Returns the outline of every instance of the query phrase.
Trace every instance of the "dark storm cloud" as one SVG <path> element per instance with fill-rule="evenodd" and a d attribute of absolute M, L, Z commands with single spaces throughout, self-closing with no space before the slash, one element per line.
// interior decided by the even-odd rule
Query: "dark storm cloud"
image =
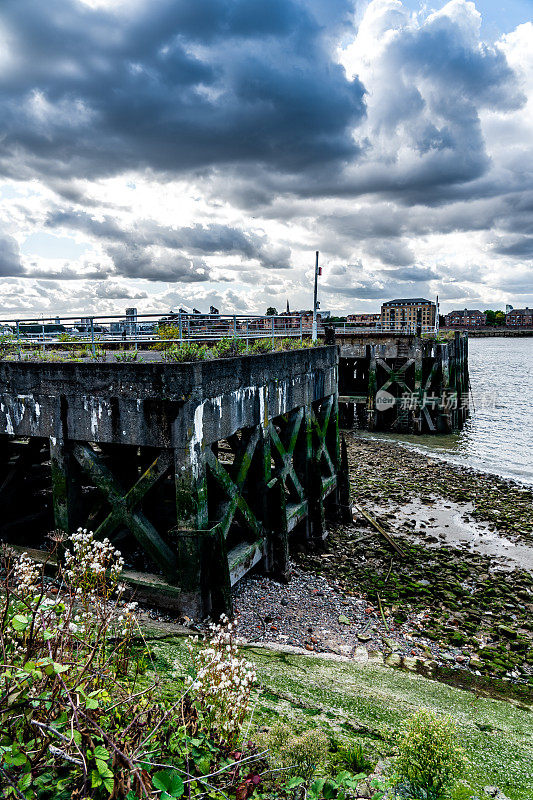
<path fill-rule="evenodd" d="M 430 267 L 418 266 L 414 266 L 410 267 L 402 267 L 390 271 L 391 277 L 398 281 L 416 282 L 429 280 L 438 278 L 439 274 L 436 270 Z"/>
<path fill-rule="evenodd" d="M 107 280 L 108 275 L 100 269 L 91 269 L 84 271 L 76 270 L 66 267 L 61 270 L 57 270 L 37 269 L 27 268 L 22 276 L 25 278 L 36 278 L 50 280 L 68 281 L 75 280 Z"/>
<path fill-rule="evenodd" d="M 184 280 L 186 264 L 191 266 L 191 280 L 206 280 L 208 276 L 207 268 L 203 264 L 205 277 L 200 277 L 187 255 L 238 255 L 245 259 L 256 259 L 265 268 L 289 268 L 291 251 L 288 247 L 271 245 L 266 236 L 244 231 L 227 225 L 214 223 L 203 226 L 198 224 L 181 228 L 164 227 L 150 220 L 140 220 L 134 230 L 123 228 L 110 217 L 96 218 L 85 212 L 57 210 L 48 214 L 46 221 L 48 227 L 80 231 L 106 242 L 105 249 L 114 261 L 117 273 L 154 280 Z M 161 265 L 150 249 L 155 246 L 178 252 L 178 259 L 172 257 L 171 266 L 167 263 Z M 163 273 L 168 276 L 175 275 L 175 277 L 160 277 Z"/>
<path fill-rule="evenodd" d="M 6 62 L 0 76 L 0 109 L 4 133 L 0 142 L 0 169 L 6 174 L 50 176 L 56 179 L 75 176 L 93 177 L 146 167 L 172 175 L 226 163 L 260 162 L 278 170 L 292 170 L 353 157 L 358 152 L 349 130 L 364 116 L 363 88 L 357 80 L 349 81 L 343 69 L 332 59 L 321 27 L 304 2 L 289 0 L 160 0 L 131 5 L 127 14 L 91 9 L 71 0 L 55 0 L 39 5 L 30 0 L 3 0 L 1 16 L 8 45 Z"/>
<path fill-rule="evenodd" d="M 127 299 L 134 300 L 145 299 L 149 296 L 144 292 L 140 292 L 130 291 L 127 287 L 116 284 L 106 283 L 97 284 L 94 290 L 94 293 L 97 298 L 110 300 L 117 299 Z"/>
<path fill-rule="evenodd" d="M 523 236 L 521 237 L 505 237 L 499 240 L 494 248 L 495 252 L 499 253 L 503 255 L 513 256 L 523 260 L 533 260 L 533 236 Z"/>
<path fill-rule="evenodd" d="M 202 282 L 209 280 L 209 272 L 203 262 L 198 263 L 179 254 L 156 258 L 152 256 L 149 250 L 140 246 L 120 243 L 106 246 L 106 252 L 113 262 L 116 274 L 128 278 L 142 278 L 152 281 L 160 281 L 188 283 Z"/>
<path fill-rule="evenodd" d="M 23 269 L 20 258 L 19 248 L 15 239 L 8 235 L 4 235 L 0 230 L 0 277 L 19 276 L 23 274 Z"/>
<path fill-rule="evenodd" d="M 366 248 L 367 253 L 380 259 L 382 263 L 394 266 L 405 266 L 413 263 L 414 257 L 414 253 L 407 243 L 400 240 L 380 240 L 370 242 Z"/>

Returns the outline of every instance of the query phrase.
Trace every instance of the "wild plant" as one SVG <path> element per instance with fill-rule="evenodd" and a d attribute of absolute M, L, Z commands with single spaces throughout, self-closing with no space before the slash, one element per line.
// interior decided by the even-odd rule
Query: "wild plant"
<path fill-rule="evenodd" d="M 265 745 L 270 753 L 270 759 L 275 767 L 282 770 L 287 774 L 299 778 L 305 783 L 309 783 L 313 777 L 323 771 L 328 759 L 329 741 L 325 734 L 318 729 L 310 729 L 299 734 L 289 725 L 279 722 L 271 728 L 265 740 Z"/>
<path fill-rule="evenodd" d="M 127 602 L 122 578 L 123 558 L 108 540 L 98 541 L 90 531 L 80 529 L 70 537 L 54 533 L 55 550 L 47 563 L 38 566 L 27 554 L 18 555 L 5 546 L 2 555 L 3 583 L 0 604 L 0 782 L 2 797 L 29 800 L 68 800 L 75 796 L 86 800 L 179 798 L 186 790 L 191 798 L 209 791 L 212 798 L 225 797 L 224 787 L 239 785 L 245 778 L 254 787 L 253 763 L 260 761 L 256 751 L 243 744 L 238 754 L 229 756 L 247 712 L 250 693 L 255 677 L 251 666 L 238 657 L 230 629 L 213 629 L 212 641 L 198 651 L 196 676 L 170 700 L 165 697 L 154 669 L 148 674 L 149 657 L 136 616 L 135 603 Z M 60 562 L 54 581 L 44 575 L 55 559 Z"/>
<path fill-rule="evenodd" d="M 209 731 L 214 740 L 232 747 L 237 743 L 244 722 L 249 712 L 251 692 L 256 681 L 256 674 L 254 668 L 246 659 L 239 657 L 237 643 L 233 630 L 233 625 L 224 614 L 219 625 L 210 624 L 210 635 L 206 645 L 198 648 L 196 639 L 189 642 L 189 651 L 192 668 L 187 680 L 193 696 L 198 699 L 204 727 Z"/>
<path fill-rule="evenodd" d="M 39 567 L 25 554 L 18 556 L 5 547 L 2 555 L 4 587 L 1 609 L 0 649 L 2 657 L 0 680 L 0 774 L 6 787 L 4 796 L 44 797 L 48 791 L 59 798 L 64 787 L 78 788 L 87 798 L 110 794 L 120 784 L 140 789 L 140 796 L 150 796 L 141 769 L 129 755 L 144 735 L 138 698 L 131 695 L 139 680 L 139 669 L 131 660 L 135 605 L 123 601 L 124 587 L 118 583 L 123 563 L 120 555 L 107 540 L 98 543 L 91 532 L 80 530 L 70 538 L 64 567 L 60 567 L 57 585 L 49 585 L 44 576 L 45 566 Z M 63 782 L 58 778 L 57 765 L 68 766 L 68 777 Z M 148 702 L 156 684 L 145 687 L 142 704 Z M 129 719 L 129 737 L 124 739 L 122 725 L 124 719 Z"/>
<path fill-rule="evenodd" d="M 253 341 L 253 344 L 249 347 L 249 352 L 253 354 L 260 354 L 272 351 L 272 338 L 260 338 Z"/>
<path fill-rule="evenodd" d="M 9 334 L 0 335 L 0 359 L 4 359 L 8 358 L 15 352 L 16 348 L 16 341 L 14 336 Z"/>
<path fill-rule="evenodd" d="M 212 357 L 217 358 L 229 358 L 238 356 L 244 354 L 247 350 L 246 340 L 238 337 L 234 337 L 230 338 L 224 338 L 218 341 L 211 349 Z"/>
<path fill-rule="evenodd" d="M 301 339 L 298 337 L 290 337 L 279 340 L 276 344 L 276 349 L 283 351 L 292 350 L 308 349 L 315 346 L 311 339 Z"/>
<path fill-rule="evenodd" d="M 184 343 L 180 345 L 174 343 L 163 351 L 163 359 L 168 362 L 181 363 L 194 362 L 206 360 L 210 356 L 210 352 L 207 346 L 194 343 Z"/>
<path fill-rule="evenodd" d="M 142 362 L 143 360 L 139 354 L 137 350 L 131 349 L 133 350 L 121 350 L 115 353 L 115 360 L 122 363 Z"/>
<path fill-rule="evenodd" d="M 465 768 L 465 755 L 457 740 L 457 731 L 452 719 L 438 716 L 426 709 L 421 709 L 407 719 L 398 741 L 398 757 L 395 764 L 395 773 L 396 795 L 400 797 L 419 798 L 423 800 L 443 800 L 461 777 Z"/>

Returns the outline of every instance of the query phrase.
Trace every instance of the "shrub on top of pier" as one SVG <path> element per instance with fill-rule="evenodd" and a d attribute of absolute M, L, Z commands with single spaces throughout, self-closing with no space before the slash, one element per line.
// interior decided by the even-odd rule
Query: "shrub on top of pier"
<path fill-rule="evenodd" d="M 236 337 L 224 338 L 218 341 L 211 349 L 209 358 L 227 358 L 236 357 L 248 353 L 247 340 Z"/>
<path fill-rule="evenodd" d="M 173 343 L 163 351 L 163 359 L 169 362 L 184 363 L 202 361 L 210 358 L 210 352 L 206 345 L 202 345 L 187 342 L 181 344 Z"/>

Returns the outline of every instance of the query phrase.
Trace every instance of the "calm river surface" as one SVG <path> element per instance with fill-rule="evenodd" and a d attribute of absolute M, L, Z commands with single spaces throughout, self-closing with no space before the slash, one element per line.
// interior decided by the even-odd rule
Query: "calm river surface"
<path fill-rule="evenodd" d="M 447 436 L 419 436 L 392 434 L 377 434 L 371 438 L 382 438 L 401 442 L 429 454 L 482 471 L 509 477 L 533 486 L 533 338 L 503 338 L 470 338 L 469 343 L 469 356 L 470 378 L 475 408 L 461 433 Z"/>

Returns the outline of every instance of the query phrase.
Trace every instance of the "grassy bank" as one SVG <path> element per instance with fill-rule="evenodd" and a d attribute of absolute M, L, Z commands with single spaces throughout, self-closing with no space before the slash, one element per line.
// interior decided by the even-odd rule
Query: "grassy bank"
<path fill-rule="evenodd" d="M 469 768 L 468 781 L 469 791 L 459 792 L 456 797 L 470 798 L 474 792 L 483 797 L 483 787 L 496 784 L 511 800 L 530 800 L 533 795 L 533 720 L 531 712 L 504 701 L 486 698 L 414 674 L 393 670 L 386 667 L 271 651 L 258 648 L 246 648 L 246 655 L 256 666 L 260 684 L 254 720 L 256 728 L 281 718 L 288 718 L 303 727 L 318 727 L 331 736 L 359 740 L 377 757 L 387 758 L 394 754 L 394 737 L 404 719 L 418 708 L 425 707 L 438 713 L 451 715 L 458 725 L 461 742 L 467 753 Z M 158 667 L 167 677 L 167 690 L 171 695 L 174 690 L 173 677 L 184 671 L 185 653 L 182 638 L 149 642 Z"/>

